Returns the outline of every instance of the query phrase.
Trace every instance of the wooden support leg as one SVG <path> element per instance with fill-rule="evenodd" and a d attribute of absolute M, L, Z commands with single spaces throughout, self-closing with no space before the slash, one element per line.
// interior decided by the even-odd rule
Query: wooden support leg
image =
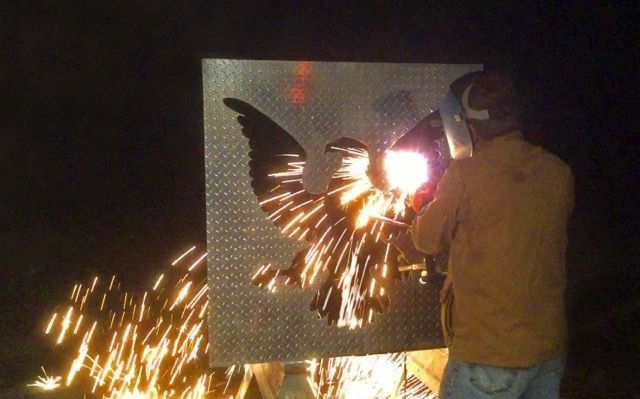
<path fill-rule="evenodd" d="M 390 395 L 390 399 L 399 399 L 401 398 L 400 393 L 407 378 L 407 367 L 403 367 L 403 370 L 399 379 L 391 396 Z"/>
<path fill-rule="evenodd" d="M 410 373 L 416 377 L 434 392 L 439 392 L 440 385 L 446 364 L 448 360 L 448 349 L 434 349 L 419 351 L 407 352 L 407 368 Z"/>
<path fill-rule="evenodd" d="M 316 397 L 310 384 L 308 377 L 306 365 L 304 362 L 292 363 L 273 362 L 269 363 L 253 364 L 249 367 L 245 367 L 245 374 L 236 395 L 233 399 L 245 399 L 250 385 L 257 383 L 262 399 L 315 399 Z"/>
<path fill-rule="evenodd" d="M 278 392 L 280 391 L 285 375 L 285 369 L 283 363 L 279 362 L 274 362 L 270 363 L 263 363 L 250 365 L 256 379 L 263 399 L 277 399 Z"/>
<path fill-rule="evenodd" d="M 250 367 L 244 367 L 244 375 L 235 396 L 234 395 L 234 399 L 245 399 L 245 396 L 249 388 L 249 386 L 253 377 L 253 374 Z"/>

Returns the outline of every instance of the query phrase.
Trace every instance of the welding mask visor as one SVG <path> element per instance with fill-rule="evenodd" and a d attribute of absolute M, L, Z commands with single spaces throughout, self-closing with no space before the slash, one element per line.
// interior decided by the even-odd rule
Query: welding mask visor
<path fill-rule="evenodd" d="M 473 152 L 473 145 L 463 108 L 453 92 L 449 90 L 440 103 L 439 110 L 448 144 L 451 157 L 454 159 L 461 159 L 471 157 Z"/>
<path fill-rule="evenodd" d="M 475 83 L 469 83 L 462 92 L 460 102 L 451 89 L 444 97 L 440 105 L 440 113 L 448 143 L 451 156 L 454 159 L 461 159 L 471 157 L 473 153 L 473 144 L 467 120 L 471 119 L 478 120 L 490 120 L 488 109 L 479 110 L 473 109 L 469 104 L 469 94 Z"/>

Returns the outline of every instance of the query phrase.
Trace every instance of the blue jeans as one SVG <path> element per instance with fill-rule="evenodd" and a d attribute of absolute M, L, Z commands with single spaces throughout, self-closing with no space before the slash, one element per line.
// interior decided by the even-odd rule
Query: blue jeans
<path fill-rule="evenodd" d="M 565 362 L 564 357 L 559 357 L 528 368 L 503 368 L 463 362 L 450 359 L 445 369 L 440 389 L 440 399 L 544 399 L 550 399 L 559 398 L 559 389 Z"/>

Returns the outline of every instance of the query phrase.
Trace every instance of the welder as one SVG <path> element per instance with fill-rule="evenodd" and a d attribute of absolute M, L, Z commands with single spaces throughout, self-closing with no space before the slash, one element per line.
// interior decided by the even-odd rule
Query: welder
<path fill-rule="evenodd" d="M 454 81 L 439 108 L 453 160 L 433 194 L 418 193 L 414 204 L 419 210 L 410 232 L 396 239 L 395 243 L 409 261 L 419 262 L 426 255 L 449 251 L 448 276 L 442 292 L 444 335 L 449 348 L 449 358 L 440 388 L 440 398 L 557 398 L 565 360 L 567 329 L 564 300 L 565 282 L 565 253 L 567 242 L 567 222 L 573 207 L 573 179 L 571 169 L 559 158 L 524 140 L 521 132 L 523 104 L 508 76 L 494 72 L 473 72 Z"/>

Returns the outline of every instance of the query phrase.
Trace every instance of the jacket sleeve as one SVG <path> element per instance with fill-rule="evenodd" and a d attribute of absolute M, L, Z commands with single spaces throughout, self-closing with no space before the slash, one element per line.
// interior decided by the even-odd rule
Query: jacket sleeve
<path fill-rule="evenodd" d="M 567 194 L 567 204 L 568 214 L 571 214 L 573 212 L 575 204 L 575 179 L 573 174 L 571 170 L 567 167 L 567 187 L 568 185 Z"/>
<path fill-rule="evenodd" d="M 460 163 L 453 161 L 443 176 L 435 193 L 434 200 L 421 210 L 415 219 L 411 229 L 411 235 L 414 243 L 417 249 L 428 254 L 436 254 L 448 248 L 458 222 L 458 218 L 460 210 L 464 189 L 462 182 L 460 171 Z"/>

